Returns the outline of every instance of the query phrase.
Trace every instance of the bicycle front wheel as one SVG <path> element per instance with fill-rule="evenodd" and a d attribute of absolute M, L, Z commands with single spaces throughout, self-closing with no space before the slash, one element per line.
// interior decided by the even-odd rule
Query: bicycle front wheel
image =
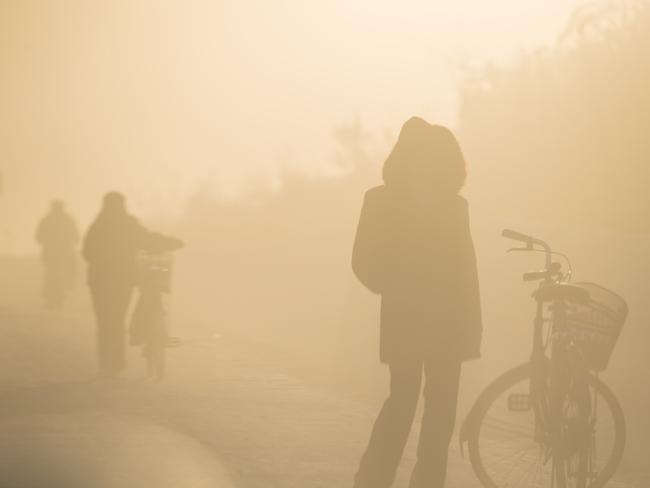
<path fill-rule="evenodd" d="M 587 375 L 587 386 L 590 398 L 588 429 L 575 430 L 573 420 L 568 416 L 563 420 L 565 436 L 558 447 L 549 428 L 544 423 L 530 395 L 531 365 L 527 363 L 507 372 L 496 380 L 482 393 L 470 414 L 466 435 L 471 463 L 478 478 L 486 488 L 557 488 L 557 469 L 563 470 L 561 477 L 563 488 L 602 488 L 613 475 L 621 460 L 625 442 L 625 423 L 621 407 L 611 390 L 593 375 Z M 571 395 L 567 395 L 565 412 L 570 412 Z M 558 449 L 561 453 L 564 463 L 558 464 Z"/>

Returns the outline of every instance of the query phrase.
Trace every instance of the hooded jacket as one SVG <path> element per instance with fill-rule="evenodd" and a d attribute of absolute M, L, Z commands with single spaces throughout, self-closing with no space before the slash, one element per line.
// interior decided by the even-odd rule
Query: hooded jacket
<path fill-rule="evenodd" d="M 465 360 L 479 357 L 482 331 L 479 286 L 475 252 L 470 230 L 468 204 L 456 191 L 449 191 L 450 185 L 460 185 L 464 179 L 464 160 L 462 168 L 445 168 L 427 173 L 447 178 L 444 185 L 431 185 L 431 191 L 422 197 L 410 190 L 409 179 L 426 173 L 413 157 L 413 151 L 404 150 L 399 141 L 386 163 L 384 175 L 387 184 L 370 189 L 365 195 L 353 249 L 352 268 L 359 280 L 371 291 L 381 295 L 380 342 L 380 360 L 389 363 L 402 359 L 425 359 L 433 355 L 449 355 Z M 415 123 L 423 139 L 428 136 L 424 121 L 417 119 Z M 439 151 L 441 143 L 428 146 L 432 150 Z M 405 126 L 399 140 L 404 138 Z M 411 132 L 409 138 L 418 140 Z"/>

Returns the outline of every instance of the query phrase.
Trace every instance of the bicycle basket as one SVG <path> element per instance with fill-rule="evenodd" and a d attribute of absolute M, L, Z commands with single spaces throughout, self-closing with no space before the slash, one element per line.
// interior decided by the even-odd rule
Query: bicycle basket
<path fill-rule="evenodd" d="M 159 253 L 141 252 L 138 256 L 138 285 L 141 290 L 145 289 L 169 294 L 171 286 L 171 274 L 173 266 L 173 255 L 170 253 Z"/>
<path fill-rule="evenodd" d="M 582 354 L 588 369 L 596 371 L 602 371 L 606 368 L 627 316 L 628 308 L 625 300 L 612 291 L 593 283 L 573 283 L 574 286 L 578 286 L 588 291 L 590 298 L 587 304 L 572 304 L 567 314 L 567 329 L 573 341 L 578 347 Z"/>

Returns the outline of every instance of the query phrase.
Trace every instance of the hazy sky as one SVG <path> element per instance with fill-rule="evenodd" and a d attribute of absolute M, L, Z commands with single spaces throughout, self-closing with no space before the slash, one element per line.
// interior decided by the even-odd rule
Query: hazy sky
<path fill-rule="evenodd" d="M 457 0 L 446 2 L 431 0 L 276 0 L 272 1 L 144 0 L 103 1 L 77 0 L 0 0 L 0 131 L 0 163 L 5 181 L 4 210 L 19 208 L 29 220 L 52 196 L 66 196 L 86 221 L 95 210 L 98 194 L 112 187 L 125 190 L 139 210 L 155 208 L 179 209 L 183 198 L 201 183 L 219 192 L 235 189 L 252 175 L 270 178 L 279 164 L 319 173 L 330 165 L 334 155 L 332 127 L 358 119 L 386 145 L 382 135 L 394 133 L 405 118 L 415 113 L 453 126 L 456 103 L 453 68 L 457 62 L 507 61 L 519 50 L 553 42 L 579 0 Z"/>

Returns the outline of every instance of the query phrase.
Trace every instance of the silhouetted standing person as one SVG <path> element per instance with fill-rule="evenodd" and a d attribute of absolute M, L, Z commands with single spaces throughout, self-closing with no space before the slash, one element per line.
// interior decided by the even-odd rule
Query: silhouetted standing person
<path fill-rule="evenodd" d="M 125 326 L 126 316 L 135 284 L 137 269 L 137 258 L 140 251 L 158 252 L 177 248 L 182 245 L 181 241 L 149 231 L 127 212 L 124 195 L 112 191 L 104 197 L 103 206 L 97 218 L 91 225 L 85 237 L 83 245 L 83 255 L 88 264 L 88 283 L 91 293 L 97 324 L 97 346 L 100 374 L 109 377 L 115 376 L 124 369 L 126 362 L 126 333 Z"/>
<path fill-rule="evenodd" d="M 355 274 L 368 289 L 381 295 L 380 358 L 390 369 L 390 393 L 379 414 L 355 479 L 355 488 L 387 488 L 392 484 L 412 425 L 421 388 L 423 370 L 425 378 L 424 394 L 425 406 L 417 453 L 417 463 L 411 478 L 411 488 L 442 488 L 445 482 L 448 448 L 454 428 L 461 362 L 479 356 L 482 325 L 475 253 L 470 233 L 467 202 L 458 193 L 465 181 L 465 162 L 458 142 L 448 129 L 430 124 L 419 118 L 411 118 L 403 127 L 397 142 L 384 167 L 384 184 L 366 192 L 354 246 L 352 264 Z"/>
<path fill-rule="evenodd" d="M 49 309 L 60 309 L 63 305 L 67 294 L 74 285 L 77 258 L 76 249 L 80 236 L 75 222 L 65 209 L 64 203 L 58 199 L 51 203 L 50 211 L 41 220 L 36 231 L 36 240 L 41 246 L 42 251 L 41 255 L 44 268 L 43 288 L 42 290 L 45 307 Z"/>

